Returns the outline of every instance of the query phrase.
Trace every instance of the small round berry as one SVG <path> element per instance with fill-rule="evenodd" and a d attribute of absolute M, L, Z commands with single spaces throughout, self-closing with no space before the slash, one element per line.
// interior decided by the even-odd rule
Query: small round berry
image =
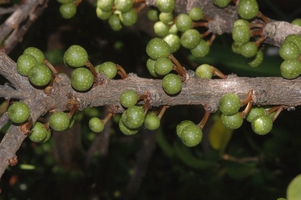
<path fill-rule="evenodd" d="M 135 105 L 136 104 L 138 100 L 138 96 L 136 92 L 132 90 L 127 90 L 123 92 L 120 97 L 120 102 L 122 106 L 128 108 Z"/>
<path fill-rule="evenodd" d="M 251 122 L 256 118 L 259 116 L 264 115 L 265 115 L 265 109 L 262 107 L 252 107 L 246 116 L 246 120 L 249 122 Z"/>
<path fill-rule="evenodd" d="M 25 103 L 21 102 L 15 102 L 11 105 L 10 105 L 7 112 L 8 116 L 12 122 L 17 123 L 22 123 L 29 119 L 30 114 L 30 110 L 28 106 Z"/>
<path fill-rule="evenodd" d="M 130 107 L 125 111 L 122 114 L 121 119 L 124 125 L 129 128 L 132 129 L 137 129 L 143 124 L 145 116 L 144 115 L 144 110 L 142 107 L 138 106 L 133 106 L 131 107 Z"/>
<path fill-rule="evenodd" d="M 282 59 L 287 60 L 294 60 L 299 59 L 300 55 L 300 51 L 298 47 L 294 42 L 290 41 L 286 41 L 284 42 L 283 42 L 279 49 L 279 54 Z"/>
<path fill-rule="evenodd" d="M 251 125 L 254 132 L 259 135 L 264 135 L 268 133 L 272 130 L 273 125 L 273 121 L 272 121 L 271 117 L 263 115 L 264 116 L 259 116 L 252 121 Z"/>
<path fill-rule="evenodd" d="M 76 13 L 77 12 L 77 8 L 74 3 L 64 3 L 66 4 L 61 4 L 60 8 L 59 9 L 60 12 L 63 18 L 68 19 L 72 18 Z"/>
<path fill-rule="evenodd" d="M 232 0 L 214 0 L 214 4 L 219 7 L 222 8 L 226 7 L 231 1 Z"/>
<path fill-rule="evenodd" d="M 40 122 L 36 122 L 31 130 L 30 134 L 29 135 L 29 139 L 34 142 L 40 143 L 45 141 L 46 138 L 50 131 L 51 130 L 47 130 L 47 128 Z"/>
<path fill-rule="evenodd" d="M 148 113 L 145 118 L 144 123 L 145 128 L 149 130 L 154 130 L 158 129 L 158 128 L 160 125 L 160 118 L 156 115 L 152 113 Z"/>
<path fill-rule="evenodd" d="M 156 35 L 160 37 L 164 37 L 164 36 L 168 35 L 169 31 L 169 26 L 166 24 L 160 21 L 159 21 L 155 23 L 154 26 L 154 31 Z"/>
<path fill-rule="evenodd" d="M 256 55 L 253 59 L 254 60 L 249 61 L 248 64 L 249 66 L 254 67 L 258 67 L 262 62 L 264 58 L 264 54 L 263 54 L 262 50 L 258 50 L 257 54 Z"/>
<path fill-rule="evenodd" d="M 93 132 L 98 133 L 102 131 L 103 131 L 105 123 L 100 119 L 98 117 L 94 117 L 90 119 L 89 122 L 89 127 Z"/>
<path fill-rule="evenodd" d="M 238 14 L 244 19 L 251 19 L 255 17 L 259 11 L 259 7 L 257 1 L 255 0 L 240 0 L 238 4 Z"/>
<path fill-rule="evenodd" d="M 56 112 L 52 114 L 49 119 L 49 124 L 52 129 L 56 131 L 62 131 L 66 130 L 69 127 L 70 121 L 69 115 L 64 112 Z"/>
<path fill-rule="evenodd" d="M 211 68 L 211 66 L 207 64 L 204 64 L 200 65 L 200 66 L 196 68 L 195 73 L 198 77 L 207 79 L 211 79 L 213 75 Z"/>
<path fill-rule="evenodd" d="M 164 76 L 162 75 L 164 75 L 168 74 L 173 68 L 173 64 L 171 60 L 167 58 L 163 57 L 158 59 L 157 59 L 155 63 L 154 69 L 156 73 L 156 74 Z"/>
<path fill-rule="evenodd" d="M 156 0 L 156 4 L 155 4 L 158 9 L 162 12 L 172 12 L 174 9 L 175 5 L 174 0 Z"/>
<path fill-rule="evenodd" d="M 289 79 L 293 79 L 297 77 L 301 74 L 301 62 L 297 59 L 295 60 L 285 60 L 281 63 L 280 68 L 281 74 L 284 78 Z"/>
<path fill-rule="evenodd" d="M 190 51 L 193 56 L 197 57 L 201 58 L 199 57 L 203 57 L 205 56 L 209 53 L 210 49 L 210 47 L 208 43 L 203 39 L 202 38 L 195 48 L 192 48 Z"/>
<path fill-rule="evenodd" d="M 114 0 L 98 0 L 97 3 L 97 7 L 105 11 L 111 11 L 112 7 L 113 9 L 114 4 Z"/>
<path fill-rule="evenodd" d="M 250 39 L 250 30 L 248 26 L 240 25 L 236 25 L 238 26 L 234 26 L 232 30 L 232 37 L 235 42 L 240 43 L 245 43 L 249 41 Z"/>
<path fill-rule="evenodd" d="M 37 64 L 37 61 L 35 57 L 29 54 L 23 54 L 20 56 L 19 57 L 17 61 L 17 72 L 23 76 L 28 76 L 30 69 Z"/>
<path fill-rule="evenodd" d="M 240 99 L 237 95 L 232 93 L 228 93 L 228 94 L 223 95 L 221 99 L 220 100 L 219 104 L 219 108 L 222 113 L 222 114 L 227 115 L 232 115 L 237 113 L 241 106 Z"/>
<path fill-rule="evenodd" d="M 106 75 L 109 79 L 113 79 L 116 76 L 117 72 L 116 64 L 110 61 L 107 61 L 103 63 L 96 66 L 95 67 L 95 71 L 98 73 L 102 73 Z"/>
<path fill-rule="evenodd" d="M 94 82 L 94 77 L 91 71 L 86 68 L 78 68 L 74 70 L 73 71 L 71 75 L 71 84 L 74 89 L 80 91 L 85 91 L 89 89 L 90 89 Z"/>
<path fill-rule="evenodd" d="M 175 23 L 179 31 L 183 32 L 187 30 L 192 28 L 192 21 L 188 14 L 186 14 L 182 13 L 178 15 L 175 21 Z"/>
<path fill-rule="evenodd" d="M 240 54 L 246 58 L 250 58 L 256 55 L 256 54 L 258 50 L 258 48 L 254 42 L 248 42 L 243 44 L 242 44 L 240 48 Z"/>
<path fill-rule="evenodd" d="M 170 24 L 168 23 L 172 22 L 173 18 L 173 13 L 171 12 L 161 12 L 159 15 L 159 20 L 164 23 L 166 24 Z"/>
<path fill-rule="evenodd" d="M 101 9 L 98 7 L 96 9 L 96 14 L 98 18 L 102 20 L 106 20 L 110 18 L 112 16 L 112 12 L 110 11 L 105 11 Z"/>
<path fill-rule="evenodd" d="M 301 26 L 301 18 L 296 18 L 298 19 L 295 19 L 290 23 L 294 25 Z"/>
<path fill-rule="evenodd" d="M 174 95 L 180 92 L 182 88 L 182 82 L 180 78 L 175 74 L 167 74 L 162 80 L 162 86 L 165 92 L 170 95 Z"/>
<path fill-rule="evenodd" d="M 46 86 L 50 81 L 52 77 L 52 73 L 50 69 L 44 64 L 38 64 L 34 66 L 33 66 L 30 70 L 28 74 L 29 81 L 34 85 L 38 87 Z"/>
<path fill-rule="evenodd" d="M 139 130 L 139 128 L 137 129 L 131 129 L 129 128 L 123 124 L 122 120 L 120 120 L 118 124 L 119 124 L 119 128 L 122 133 L 126 135 L 132 135 L 136 134 Z"/>
<path fill-rule="evenodd" d="M 149 9 L 147 13 L 148 20 L 149 19 L 152 21 L 158 21 L 159 19 L 159 11 L 155 9 Z"/>
<path fill-rule="evenodd" d="M 74 67 L 79 67 L 83 66 L 87 63 L 88 59 L 88 55 L 85 49 L 82 47 L 78 45 L 72 45 L 66 50 L 64 56 L 64 60 L 69 66 Z"/>
<path fill-rule="evenodd" d="M 163 57 L 167 57 L 170 53 L 170 48 L 169 46 L 163 39 L 159 38 L 152 38 L 148 43 L 146 47 L 146 52 L 150 58 L 155 59 L 157 59 Z"/>
<path fill-rule="evenodd" d="M 111 15 L 109 18 L 108 22 L 110 26 L 112 29 L 112 30 L 117 31 L 121 30 L 122 29 L 122 25 L 120 20 L 118 16 L 119 15 L 113 14 L 115 15 Z"/>
<path fill-rule="evenodd" d="M 176 132 L 179 138 L 181 138 L 181 135 L 183 128 L 189 125 L 195 125 L 194 122 L 193 122 L 189 120 L 183 120 L 185 121 L 181 121 L 176 127 Z"/>
<path fill-rule="evenodd" d="M 184 144 L 185 145 L 189 147 L 193 147 L 197 145 L 201 142 L 203 133 L 202 134 L 202 130 L 196 125 L 189 125 L 185 127 L 184 127 L 181 132 L 181 139 Z"/>
<path fill-rule="evenodd" d="M 146 64 L 148 70 L 151 75 L 155 77 L 158 77 L 158 73 L 157 75 L 155 71 L 155 66 L 156 60 L 154 60 L 150 58 L 148 58 Z"/>
<path fill-rule="evenodd" d="M 189 16 L 193 21 L 197 21 L 201 19 L 203 16 L 203 10 L 199 7 L 193 7 L 189 12 Z"/>
<path fill-rule="evenodd" d="M 237 129 L 241 126 L 243 122 L 243 118 L 241 117 L 239 113 L 237 113 L 233 115 L 223 115 L 222 113 L 221 118 L 221 119 L 224 125 L 229 129 Z"/>
<path fill-rule="evenodd" d="M 117 10 L 123 13 L 127 12 L 133 8 L 133 0 L 115 0 L 114 3 L 115 1 L 115 6 L 116 10 Z"/>
<path fill-rule="evenodd" d="M 179 36 L 175 34 L 169 33 L 171 34 L 169 34 L 162 39 L 169 45 L 170 49 L 170 53 L 174 53 L 174 52 L 178 51 L 179 47 L 180 49 L 181 44 Z"/>
<path fill-rule="evenodd" d="M 181 36 L 181 45 L 186 48 L 188 49 L 192 49 L 196 47 L 199 43 L 201 41 L 201 37 L 199 32 L 195 29 L 189 29 L 185 31 Z"/>
<path fill-rule="evenodd" d="M 37 48 L 33 47 L 29 47 L 25 49 L 23 53 L 24 54 L 29 54 L 35 57 L 37 61 L 38 64 L 42 64 L 44 60 L 45 57 L 43 52 Z"/>
<path fill-rule="evenodd" d="M 135 24 L 138 18 L 138 15 L 135 9 L 133 7 L 132 9 L 126 12 L 121 13 L 120 18 L 121 23 L 125 26 L 131 26 Z"/>

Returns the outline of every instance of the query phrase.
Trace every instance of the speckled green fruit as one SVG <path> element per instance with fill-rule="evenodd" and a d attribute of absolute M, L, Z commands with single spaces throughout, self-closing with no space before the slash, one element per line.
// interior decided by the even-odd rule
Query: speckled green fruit
<path fill-rule="evenodd" d="M 222 8 L 226 7 L 231 1 L 232 0 L 214 0 L 214 4 L 219 7 Z"/>
<path fill-rule="evenodd" d="M 66 130 L 69 126 L 70 122 L 70 119 L 67 113 L 63 112 L 56 112 L 51 115 L 49 119 L 49 123 L 51 128 L 56 131 L 62 131 Z"/>
<path fill-rule="evenodd" d="M 301 62 L 297 59 L 295 60 L 285 60 L 281 63 L 280 68 L 281 74 L 284 78 L 289 79 L 293 79 L 297 77 L 301 74 Z"/>
<path fill-rule="evenodd" d="M 140 106 L 133 106 L 131 107 L 130 107 L 122 113 L 121 119 L 124 125 L 130 129 L 137 129 L 143 124 L 145 116 L 144 115 L 144 111 L 142 107 Z"/>
<path fill-rule="evenodd" d="M 114 4 L 114 0 L 97 0 L 97 7 L 105 11 L 111 11 L 112 7 L 113 9 Z"/>
<path fill-rule="evenodd" d="M 199 66 L 198 66 L 195 71 L 195 73 L 198 77 L 206 79 L 211 79 L 213 75 L 211 68 L 211 66 L 207 64 L 203 64 Z"/>
<path fill-rule="evenodd" d="M 241 105 L 240 103 L 240 99 L 237 95 L 232 93 L 228 93 L 228 94 L 223 95 L 221 99 L 220 100 L 219 104 L 219 108 L 222 113 L 222 114 L 227 115 L 232 115 L 237 113 Z"/>
<path fill-rule="evenodd" d="M 162 39 L 169 45 L 170 49 L 170 53 L 174 53 L 174 52 L 178 51 L 179 47 L 180 49 L 181 44 L 179 36 L 175 34 L 169 33 L 171 34 L 169 34 Z"/>
<path fill-rule="evenodd" d="M 110 61 L 107 61 L 103 63 L 96 66 L 95 67 L 96 72 L 99 73 L 104 73 L 109 79 L 113 79 L 116 76 L 117 72 L 116 64 Z"/>
<path fill-rule="evenodd" d="M 103 131 L 105 123 L 100 119 L 98 117 L 94 117 L 90 119 L 89 122 L 89 127 L 93 132 L 98 133 L 102 131 Z"/>
<path fill-rule="evenodd" d="M 263 115 L 264 116 L 260 116 L 254 119 L 251 124 L 254 132 L 259 135 L 265 135 L 271 131 L 273 126 L 273 122 L 271 118 L 271 117 Z"/>
<path fill-rule="evenodd" d="M 181 139 L 184 145 L 188 146 L 189 147 L 193 147 L 197 145 L 201 142 L 203 133 L 202 134 L 202 130 L 196 125 L 189 125 L 185 127 L 184 127 L 181 132 Z"/>
<path fill-rule="evenodd" d="M 174 9 L 175 5 L 174 0 L 156 0 L 156 5 L 161 12 L 172 12 Z"/>
<path fill-rule="evenodd" d="M 187 30 L 182 34 L 180 39 L 181 43 L 182 46 L 188 49 L 192 49 L 196 47 L 199 43 L 201 41 L 201 37 L 199 32 L 195 29 L 189 29 Z"/>
<path fill-rule="evenodd" d="M 74 89 L 78 91 L 86 91 L 89 89 L 90 89 L 94 82 L 94 77 L 91 71 L 85 68 L 78 68 L 74 70 L 71 75 L 71 84 Z"/>
<path fill-rule="evenodd" d="M 181 138 L 181 133 L 184 127 L 185 127 L 189 125 L 195 125 L 194 122 L 193 122 L 189 120 L 184 120 L 180 122 L 176 127 L 176 132 L 179 138 Z"/>
<path fill-rule="evenodd" d="M 51 71 L 46 65 L 42 64 L 38 64 L 34 66 L 30 69 L 30 70 L 28 74 L 29 81 L 34 85 L 39 87 L 46 86 L 50 81 L 52 77 L 52 73 Z"/>
<path fill-rule="evenodd" d="M 20 56 L 19 57 L 17 61 L 17 72 L 23 76 L 28 76 L 30 70 L 33 66 L 37 65 L 37 61 L 35 57 L 29 54 L 23 54 Z"/>
<path fill-rule="evenodd" d="M 83 66 L 87 63 L 88 59 L 88 55 L 85 49 L 82 47 L 78 45 L 72 45 L 66 50 L 64 56 L 64 60 L 66 64 L 72 67 L 79 67 Z"/>
<path fill-rule="evenodd" d="M 116 0 L 114 1 L 116 10 L 117 10 L 121 12 L 127 12 L 133 8 L 133 0 Z"/>
<path fill-rule="evenodd" d="M 120 102 L 122 106 L 128 108 L 135 105 L 136 104 L 138 100 L 138 96 L 136 92 L 132 90 L 127 90 L 123 92 L 120 96 Z"/>
<path fill-rule="evenodd" d="M 77 12 L 77 8 L 74 3 L 64 3 L 66 4 L 61 4 L 60 8 L 59 9 L 60 12 L 63 18 L 68 19 L 72 18 L 76 13 Z"/>
<path fill-rule="evenodd" d="M 164 58 L 160 58 L 156 60 L 154 68 L 155 72 L 159 75 L 163 75 L 162 76 L 167 74 L 173 69 L 173 65 L 172 61 L 168 58 L 162 57 Z"/>
<path fill-rule="evenodd" d="M 279 49 L 279 54 L 282 59 L 287 60 L 294 60 L 299 59 L 300 55 L 300 50 L 296 44 L 294 42 L 290 41 L 286 41 L 284 42 L 283 42 Z"/>
<path fill-rule="evenodd" d="M 149 130 L 154 130 L 158 129 L 158 128 L 160 125 L 160 118 L 156 115 L 153 113 L 148 113 L 145 118 L 144 123 L 145 128 Z"/>
<path fill-rule="evenodd" d="M 30 135 L 29 133 L 29 138 L 31 141 L 39 143 L 44 142 L 46 138 L 49 133 L 47 133 L 51 131 L 50 130 L 46 130 L 48 129 L 40 122 L 36 122 L 31 130 Z"/>
<path fill-rule="evenodd" d="M 191 9 L 189 12 L 189 16 L 193 21 L 197 21 L 201 19 L 203 16 L 203 10 L 199 7 L 196 6 L 192 8 Z"/>
<path fill-rule="evenodd" d="M 201 58 L 199 57 L 203 57 L 205 56 L 209 53 L 210 49 L 210 47 L 208 43 L 203 39 L 201 39 L 197 45 L 197 46 L 191 49 L 190 51 L 193 56 L 197 57 Z"/>
<path fill-rule="evenodd" d="M 243 121 L 243 120 L 239 113 L 237 113 L 233 115 L 223 115 L 222 113 L 221 118 L 221 119 L 223 123 L 225 126 L 226 127 L 230 129 L 237 129 L 242 125 Z"/>
<path fill-rule="evenodd" d="M 29 47 L 25 49 L 23 53 L 24 54 L 29 54 L 35 57 L 38 63 L 38 64 L 42 64 L 44 60 L 45 57 L 43 52 L 37 48 L 35 47 Z"/>
<path fill-rule="evenodd" d="M 259 11 L 259 7 L 257 1 L 255 0 L 240 0 L 238 4 L 238 12 L 240 16 L 244 19 L 251 19 L 255 17 Z"/>
<path fill-rule="evenodd" d="M 25 103 L 21 102 L 15 102 L 11 105 L 10 105 L 7 112 L 8 116 L 12 122 L 17 123 L 22 123 L 26 121 L 29 118 L 30 114 L 30 110 L 28 106 Z"/>
<path fill-rule="evenodd" d="M 262 107 L 252 107 L 246 116 L 246 120 L 249 122 L 251 122 L 256 118 L 259 116 L 265 115 L 265 109 Z"/>
<path fill-rule="evenodd" d="M 162 80 L 162 86 L 165 92 L 170 95 L 174 95 L 179 93 L 181 91 L 182 87 L 182 82 L 178 75 L 174 74 L 167 74 Z"/>
<path fill-rule="evenodd" d="M 148 43 L 146 47 L 146 52 L 150 58 L 155 59 L 157 59 L 163 57 L 167 57 L 170 53 L 170 48 L 169 46 L 163 39 L 159 38 L 152 38 Z"/>
<path fill-rule="evenodd" d="M 127 127 L 123 124 L 122 120 L 121 119 L 118 124 L 119 124 L 119 128 L 122 133 L 126 135 L 132 135 L 136 134 L 139 130 L 140 129 L 131 129 Z"/>
<path fill-rule="evenodd" d="M 131 26 L 135 24 L 138 18 L 138 16 L 137 12 L 133 7 L 132 9 L 128 11 L 123 13 L 120 15 L 120 19 L 121 23 L 125 26 Z"/>
<path fill-rule="evenodd" d="M 192 28 L 192 21 L 188 14 L 182 13 L 180 14 L 176 17 L 175 22 L 176 25 L 178 30 L 182 32 L 186 31 L 187 30 Z"/>

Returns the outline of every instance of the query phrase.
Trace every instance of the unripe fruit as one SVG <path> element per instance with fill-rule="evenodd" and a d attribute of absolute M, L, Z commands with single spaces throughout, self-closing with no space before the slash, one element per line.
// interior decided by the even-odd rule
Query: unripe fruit
<path fill-rule="evenodd" d="M 85 68 L 78 68 L 74 70 L 71 75 L 71 84 L 74 89 L 80 91 L 85 91 L 89 89 L 90 89 L 94 82 L 94 77 L 91 71 Z"/>
<path fill-rule="evenodd" d="M 211 66 L 207 64 L 203 64 L 198 67 L 197 68 L 195 71 L 195 73 L 198 77 L 207 79 L 211 79 L 213 75 L 212 71 L 211 70 Z"/>
<path fill-rule="evenodd" d="M 123 134 L 128 135 L 132 135 L 136 134 L 139 130 L 140 129 L 131 129 L 127 127 L 123 124 L 122 120 L 121 119 L 118 124 L 119 124 L 119 128 Z"/>
<path fill-rule="evenodd" d="M 46 86 L 50 81 L 52 77 L 52 73 L 50 69 L 44 64 L 38 64 L 34 66 L 30 69 L 30 70 L 28 74 L 29 81 L 34 85 L 39 87 Z"/>
<path fill-rule="evenodd" d="M 254 119 L 251 124 L 254 132 L 259 135 L 264 135 L 268 133 L 272 130 L 273 125 L 273 121 L 272 121 L 271 117 L 263 115 L 264 116 L 260 116 Z"/>
<path fill-rule="evenodd" d="M 163 39 L 159 38 L 152 38 L 148 43 L 146 47 L 146 52 L 150 58 L 155 59 L 157 59 L 163 57 L 167 57 L 170 53 L 170 48 L 169 46 Z"/>
<path fill-rule="evenodd" d="M 25 103 L 21 102 L 15 102 L 11 105 L 10 105 L 7 112 L 8 116 L 12 122 L 17 123 L 22 123 L 26 121 L 29 118 L 30 114 L 30 110 L 28 106 Z"/>
<path fill-rule="evenodd" d="M 98 133 L 102 131 L 103 131 L 105 123 L 100 119 L 98 117 L 94 117 L 90 119 L 89 122 L 89 127 L 93 132 Z"/>
<path fill-rule="evenodd" d="M 70 118 L 69 118 L 68 114 L 67 114 L 63 112 L 56 112 L 51 115 L 49 119 L 49 123 L 51 128 L 56 131 L 62 131 L 66 130 L 69 126 L 70 122 Z"/>
<path fill-rule="evenodd" d="M 225 126 L 226 127 L 230 129 L 237 129 L 242 125 L 243 121 L 243 120 L 239 113 L 237 113 L 233 115 L 223 115 L 222 113 L 221 118 L 221 119 L 223 123 Z"/>
<path fill-rule="evenodd" d="M 259 11 L 259 7 L 257 1 L 255 0 L 240 0 L 238 4 L 238 5 L 237 9 L 240 16 L 245 19 L 251 19 L 255 17 Z"/>
<path fill-rule="evenodd" d="M 66 4 L 61 4 L 60 8 L 59 9 L 60 12 L 63 18 L 68 19 L 72 18 L 76 13 L 77 12 L 77 8 L 74 3 L 64 3 Z"/>
<path fill-rule="evenodd" d="M 25 49 L 23 53 L 24 54 L 29 54 L 35 57 L 37 61 L 38 64 L 42 64 L 44 60 L 45 57 L 44 56 L 43 52 L 37 48 L 33 47 L 29 47 Z"/>
<path fill-rule="evenodd" d="M 70 66 L 75 67 L 79 67 L 83 66 L 87 63 L 88 59 L 88 55 L 85 49 L 82 47 L 78 45 L 71 45 L 65 52 L 64 57 L 64 61 Z"/>
<path fill-rule="evenodd" d="M 175 5 L 174 0 L 156 0 L 156 5 L 161 12 L 172 12 L 174 9 Z"/>
<path fill-rule="evenodd" d="M 35 57 L 29 54 L 23 54 L 20 56 L 19 57 L 17 61 L 17 72 L 23 76 L 28 76 L 30 70 L 33 66 L 37 65 L 37 61 Z"/>
<path fill-rule="evenodd" d="M 181 132 L 181 139 L 184 144 L 185 145 L 189 147 L 193 147 L 197 145 L 201 142 L 203 133 L 202 134 L 202 130 L 196 125 L 189 125 L 185 127 L 184 127 Z"/>
<path fill-rule="evenodd" d="M 127 127 L 131 129 L 137 129 L 143 124 L 144 120 L 144 111 L 142 107 L 138 106 L 134 106 L 130 107 L 125 111 L 122 114 L 121 119 L 123 124 Z"/>
<path fill-rule="evenodd" d="M 170 95 L 174 95 L 180 92 L 182 88 L 182 82 L 180 78 L 175 74 L 167 74 L 162 80 L 162 86 L 165 92 Z"/>
<path fill-rule="evenodd" d="M 221 99 L 220 100 L 219 104 L 219 108 L 222 113 L 222 114 L 227 115 L 232 115 L 237 113 L 241 105 L 240 102 L 240 98 L 235 94 L 230 93 L 228 94 L 223 95 Z"/>
<path fill-rule="evenodd" d="M 145 128 L 149 130 L 154 130 L 158 129 L 158 128 L 160 125 L 160 118 L 156 115 L 152 113 L 148 113 L 145 118 L 144 123 Z"/>
<path fill-rule="evenodd" d="M 138 100 L 138 96 L 136 92 L 132 90 L 127 90 L 123 92 L 120 97 L 120 101 L 121 105 L 127 108 L 128 108 L 135 105 L 136 104 Z"/>
<path fill-rule="evenodd" d="M 98 73 L 104 73 L 109 79 L 113 79 L 116 76 L 117 72 L 116 64 L 110 61 L 107 61 L 103 63 L 96 66 L 95 67 L 95 71 Z"/>
<path fill-rule="evenodd" d="M 29 138 L 31 141 L 39 143 L 44 142 L 50 131 L 51 130 L 47 130 L 45 126 L 40 122 L 36 122 L 31 130 L 31 133 L 29 134 Z"/>
<path fill-rule="evenodd" d="M 193 122 L 189 120 L 183 120 L 185 121 L 181 121 L 176 127 L 176 132 L 179 138 L 181 138 L 181 135 L 183 128 L 189 125 L 195 125 L 194 122 Z"/>

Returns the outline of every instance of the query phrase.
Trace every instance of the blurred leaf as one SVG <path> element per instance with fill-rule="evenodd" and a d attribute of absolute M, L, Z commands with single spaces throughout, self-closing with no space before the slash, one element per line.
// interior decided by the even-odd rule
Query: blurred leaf
<path fill-rule="evenodd" d="M 300 200 L 301 198 L 301 174 L 297 176 L 292 180 L 288 186 L 287 191 L 287 200 Z"/>
<path fill-rule="evenodd" d="M 226 173 L 232 178 L 237 180 L 241 180 L 246 178 L 250 176 L 254 171 L 256 167 L 256 163 L 242 163 L 230 161 L 227 161 L 226 164 Z"/>
<path fill-rule="evenodd" d="M 209 136 L 209 142 L 212 148 L 219 151 L 221 156 L 223 154 L 226 147 L 232 136 L 233 130 L 231 130 L 227 128 L 224 126 L 220 117 L 218 117 L 218 118 L 214 123 L 210 131 Z"/>

